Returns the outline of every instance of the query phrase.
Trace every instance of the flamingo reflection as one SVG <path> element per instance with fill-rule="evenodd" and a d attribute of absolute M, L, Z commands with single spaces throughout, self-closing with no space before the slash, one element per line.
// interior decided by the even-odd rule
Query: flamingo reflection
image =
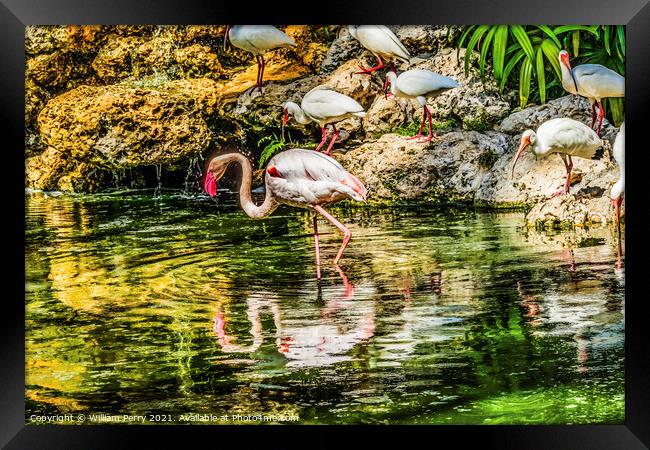
<path fill-rule="evenodd" d="M 227 319 L 222 311 L 215 315 L 213 329 L 220 347 L 225 353 L 253 353 L 263 345 L 265 335 L 260 315 L 263 310 L 269 311 L 273 317 L 275 332 L 275 347 L 287 360 L 286 367 L 317 367 L 351 359 L 347 352 L 374 335 L 375 327 L 374 310 L 370 304 L 353 302 L 353 287 L 349 283 L 342 286 L 342 291 L 328 299 L 321 309 L 319 318 L 289 317 L 283 313 L 277 294 L 263 291 L 252 294 L 246 299 L 247 317 L 251 324 L 250 332 L 253 342 L 249 345 L 240 345 L 226 330 Z"/>

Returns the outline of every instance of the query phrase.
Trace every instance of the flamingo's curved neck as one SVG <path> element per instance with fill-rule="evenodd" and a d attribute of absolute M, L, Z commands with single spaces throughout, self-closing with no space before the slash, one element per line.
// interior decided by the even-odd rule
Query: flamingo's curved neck
<path fill-rule="evenodd" d="M 311 121 L 304 112 L 300 106 L 293 102 L 287 102 L 286 105 L 287 110 L 295 119 L 298 123 L 302 124 L 306 124 Z"/>
<path fill-rule="evenodd" d="M 277 208 L 278 204 L 273 197 L 270 188 L 266 185 L 266 192 L 264 202 L 258 206 L 252 200 L 251 188 L 252 180 L 252 169 L 250 161 L 244 156 L 238 153 L 229 154 L 228 163 L 238 162 L 242 170 L 242 179 L 240 189 L 240 199 L 241 207 L 248 216 L 255 219 L 261 219 L 267 217 Z"/>

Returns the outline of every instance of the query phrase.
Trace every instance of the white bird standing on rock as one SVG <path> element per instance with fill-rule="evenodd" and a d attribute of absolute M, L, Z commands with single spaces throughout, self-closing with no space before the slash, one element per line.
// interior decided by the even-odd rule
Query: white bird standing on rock
<path fill-rule="evenodd" d="M 320 125 L 322 132 L 322 138 L 320 143 L 316 148 L 317 151 L 321 149 L 327 140 L 326 124 L 332 124 L 334 133 L 331 142 L 324 153 L 330 155 L 334 143 L 339 136 L 340 130 L 336 129 L 335 123 L 350 117 L 365 117 L 366 113 L 361 105 L 353 99 L 326 86 L 320 85 L 308 92 L 303 98 L 300 106 L 293 102 L 289 101 L 283 104 L 282 130 L 284 134 L 284 128 L 289 120 L 289 116 L 292 115 L 298 123 L 306 124 L 312 121 Z"/>
<path fill-rule="evenodd" d="M 458 82 L 450 78 L 428 70 L 422 69 L 414 69 L 404 72 L 398 76 L 394 73 L 389 71 L 386 75 L 386 84 L 390 89 L 391 93 L 396 97 L 411 98 L 416 98 L 423 108 L 423 113 L 422 122 L 418 134 L 407 139 L 414 139 L 422 137 L 422 133 L 426 117 L 428 118 L 429 128 L 428 138 L 424 142 L 429 142 L 433 139 L 433 134 L 431 114 L 427 106 L 427 98 L 432 98 L 448 90 L 455 88 L 459 86 Z"/>
<path fill-rule="evenodd" d="M 615 140 L 613 147 L 613 155 L 620 169 L 620 178 L 611 189 L 610 196 L 614 203 L 615 211 L 615 219 L 618 224 L 620 216 L 620 207 L 622 203 L 625 186 L 625 134 L 624 123 L 623 123 Z"/>
<path fill-rule="evenodd" d="M 278 48 L 285 48 L 295 46 L 295 42 L 288 35 L 271 25 L 239 25 L 235 26 L 226 26 L 224 37 L 224 51 L 228 38 L 234 46 L 254 54 L 257 62 L 258 70 L 256 84 L 252 87 L 252 91 L 259 89 L 262 94 L 264 93 L 263 82 L 263 77 L 265 65 L 264 54 L 267 51 Z"/>
<path fill-rule="evenodd" d="M 600 135 L 604 112 L 601 99 L 611 97 L 625 97 L 625 78 L 616 72 L 600 64 L 582 64 L 572 68 L 569 61 L 569 53 L 563 49 L 559 54 L 560 65 L 562 73 L 562 84 L 564 89 L 571 94 L 578 95 L 585 97 L 590 101 L 592 108 L 592 121 L 591 128 L 593 128 L 597 117 L 598 119 L 597 134 Z M 598 114 L 596 111 L 595 105 L 596 101 L 598 105 Z"/>
<path fill-rule="evenodd" d="M 378 64 L 372 68 L 366 69 L 360 66 L 361 74 L 371 74 L 375 71 L 385 67 L 382 58 L 390 60 L 391 69 L 395 72 L 395 70 L 392 59 L 397 59 L 409 62 L 410 58 L 410 54 L 395 34 L 387 27 L 383 25 L 364 25 L 358 26 L 348 25 L 348 31 L 353 37 L 358 40 L 361 45 L 372 53 L 378 59 Z"/>
<path fill-rule="evenodd" d="M 559 154 L 565 165 L 567 176 L 564 188 L 556 192 L 552 196 L 569 193 L 573 165 L 571 157 L 576 156 L 588 159 L 598 159 L 602 154 L 602 148 L 604 141 L 600 139 L 596 132 L 586 125 L 570 118 L 555 118 L 545 122 L 538 128 L 537 132 L 529 129 L 524 132 L 521 138 L 520 145 L 513 159 L 511 177 L 513 176 L 517 161 L 526 148 L 530 147 L 536 155 L 543 156 L 553 153 Z"/>

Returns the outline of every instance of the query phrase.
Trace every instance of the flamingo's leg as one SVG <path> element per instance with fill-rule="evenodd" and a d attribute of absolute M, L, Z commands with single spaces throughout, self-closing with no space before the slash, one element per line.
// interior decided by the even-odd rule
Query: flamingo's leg
<path fill-rule="evenodd" d="M 597 135 L 600 136 L 600 134 L 602 123 L 604 116 L 604 110 L 602 104 L 600 100 L 598 100 L 599 114 L 599 118 L 597 131 Z"/>
<path fill-rule="evenodd" d="M 348 300 L 354 296 L 354 287 L 349 281 L 347 277 L 343 271 L 338 264 L 336 264 L 335 269 L 338 273 L 340 277 L 341 277 L 344 284 L 345 288 L 344 300 Z"/>
<path fill-rule="evenodd" d="M 561 153 L 558 153 L 564 162 L 567 173 L 566 182 L 565 180 L 564 188 L 554 193 L 551 197 L 555 197 L 555 196 L 567 194 L 569 191 L 571 179 L 571 174 L 573 166 L 572 160 L 570 155 L 566 155 Z"/>
<path fill-rule="evenodd" d="M 322 127 L 322 137 L 321 141 L 315 150 L 317 151 L 321 149 L 326 142 L 327 140 L 327 133 L 325 127 Z"/>
<path fill-rule="evenodd" d="M 374 55 L 377 57 L 378 63 L 376 66 L 367 69 L 360 66 L 359 67 L 361 70 L 361 72 L 356 72 L 356 74 L 365 74 L 372 75 L 373 72 L 380 69 L 384 67 L 384 65 L 383 61 L 379 55 Z"/>
<path fill-rule="evenodd" d="M 426 106 L 425 104 L 423 111 L 423 113 L 421 125 L 418 133 L 415 135 L 407 138 L 407 140 L 416 139 L 422 137 L 422 133 L 425 122 L 425 119 L 427 115 L 426 112 Z"/>
<path fill-rule="evenodd" d="M 315 247 L 316 262 L 317 274 L 317 279 L 321 280 L 320 279 L 321 277 L 320 266 L 320 258 L 319 241 L 317 223 L 317 217 L 316 213 L 314 213 L 313 220 L 314 231 Z"/>
<path fill-rule="evenodd" d="M 342 244 L 336 257 L 333 263 L 336 265 L 340 259 L 351 237 L 351 231 L 344 225 L 332 216 L 319 205 L 312 205 L 313 208 L 327 219 L 344 233 Z"/>
<path fill-rule="evenodd" d="M 331 156 L 331 151 L 334 144 L 334 143 L 339 136 L 339 129 L 338 131 L 333 123 L 332 125 L 334 133 L 331 141 L 328 147 L 324 153 L 329 156 L 330 154 Z"/>

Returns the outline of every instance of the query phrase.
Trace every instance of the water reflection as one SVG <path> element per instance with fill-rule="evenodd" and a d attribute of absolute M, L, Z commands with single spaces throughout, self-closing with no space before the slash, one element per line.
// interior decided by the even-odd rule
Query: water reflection
<path fill-rule="evenodd" d="M 216 206 L 205 198 L 128 196 L 52 197 L 37 193 L 26 196 L 26 303 L 27 411 L 138 413 L 149 412 L 185 413 L 189 412 L 296 413 L 303 423 L 473 423 L 584 423 L 594 421 L 622 422 L 623 403 L 624 267 L 615 267 L 620 254 L 616 231 L 608 228 L 543 231 L 522 229 L 523 214 L 495 214 L 449 209 L 340 209 L 335 214 L 349 225 L 354 236 L 339 267 L 323 264 L 321 281 L 315 274 L 311 216 L 288 208 L 263 221 L 251 221 L 239 211 L 233 198 Z M 324 223 L 319 229 L 322 261 L 334 256 L 341 242 L 337 230 Z M 534 416 L 516 401 L 503 404 L 498 398 L 538 398 Z M 567 412 L 564 402 L 573 395 L 590 399 Z"/>

